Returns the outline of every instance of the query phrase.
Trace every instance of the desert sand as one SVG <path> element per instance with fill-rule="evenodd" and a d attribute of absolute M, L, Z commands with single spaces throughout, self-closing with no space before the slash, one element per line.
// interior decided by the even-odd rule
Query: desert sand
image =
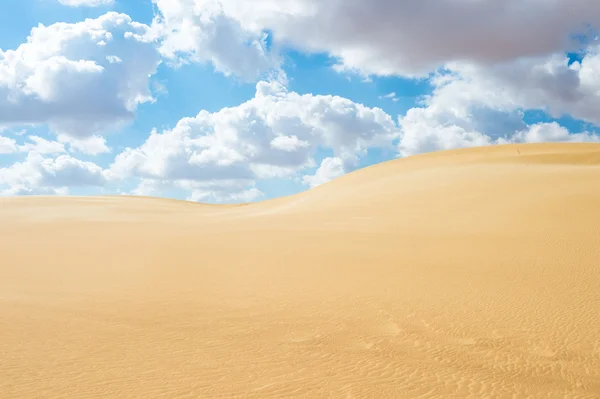
<path fill-rule="evenodd" d="M 600 144 L 525 144 L 445 151 L 400 159 L 365 168 L 298 195 L 245 205 L 210 205 L 141 197 L 29 197 L 0 199 L 0 398 L 434 398 L 600 398 Z"/>

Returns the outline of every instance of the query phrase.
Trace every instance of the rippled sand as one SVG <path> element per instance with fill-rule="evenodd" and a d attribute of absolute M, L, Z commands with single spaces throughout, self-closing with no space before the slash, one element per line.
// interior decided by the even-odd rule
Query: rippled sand
<path fill-rule="evenodd" d="M 0 198 L 0 398 L 269 398 L 300 397 L 315 398 L 512 397 L 600 398 L 600 144 L 548 144 L 492 147 L 442 152 L 397 160 L 358 171 L 299 195 L 249 205 L 221 206 L 132 197 L 72 198 Z"/>

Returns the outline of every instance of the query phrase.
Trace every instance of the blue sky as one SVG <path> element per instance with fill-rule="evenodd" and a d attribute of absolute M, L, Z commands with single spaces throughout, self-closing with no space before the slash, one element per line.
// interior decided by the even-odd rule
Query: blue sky
<path fill-rule="evenodd" d="M 452 8 L 426 6 L 417 11 L 407 2 L 353 0 L 351 8 L 338 1 L 315 6 L 307 0 L 289 0 L 283 9 L 266 0 L 257 0 L 252 7 L 242 0 L 6 0 L 0 7 L 0 188 L 2 195 L 68 194 L 77 195 L 118 194 L 163 196 L 206 202 L 234 202 L 253 201 L 296 193 L 365 166 L 403 156 L 451 148 L 519 142 L 560 141 L 598 141 L 600 117 L 600 59 L 595 29 L 579 32 L 582 21 L 593 27 L 600 21 L 589 21 L 599 7 L 592 4 L 578 12 L 565 13 L 567 0 L 544 5 L 532 0 L 519 0 L 520 23 L 516 26 L 509 7 L 502 16 L 484 4 L 450 1 Z M 465 17 L 475 14 L 505 29 L 489 29 Z M 454 24 L 445 17 L 459 10 Z M 579 33 L 576 43 L 567 40 Z"/>

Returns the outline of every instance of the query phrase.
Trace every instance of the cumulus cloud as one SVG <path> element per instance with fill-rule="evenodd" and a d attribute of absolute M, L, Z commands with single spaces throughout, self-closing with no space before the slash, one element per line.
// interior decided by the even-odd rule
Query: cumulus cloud
<path fill-rule="evenodd" d="M 600 124 L 600 116 L 597 111 L 600 105 L 600 44 L 588 47 L 581 60 L 571 63 L 565 54 L 555 54 L 545 57 L 525 58 L 484 68 L 472 64 L 456 63 L 450 66 L 456 76 L 449 78 L 447 91 L 461 88 L 463 98 L 469 96 L 472 102 L 476 101 L 486 106 L 507 109 L 511 108 L 540 109 L 557 118 L 567 114 L 595 124 Z"/>
<path fill-rule="evenodd" d="M 255 185 L 256 182 L 240 179 L 238 180 L 212 181 L 204 182 L 196 182 L 191 185 L 184 185 L 185 188 L 192 189 L 187 199 L 191 201 L 202 202 L 240 203 L 252 202 L 265 196 Z"/>
<path fill-rule="evenodd" d="M 311 52 L 325 52 L 339 60 L 336 70 L 366 74 L 426 77 L 441 67 L 454 74 L 453 82 L 446 91 L 461 87 L 463 97 L 470 97 L 473 104 L 480 102 L 479 109 L 498 109 L 544 109 L 554 116 L 569 114 L 598 124 L 600 120 L 597 112 L 600 95 L 600 58 L 598 54 L 597 31 L 600 26 L 600 3 L 586 0 L 509 0 L 501 2 L 453 0 L 413 1 L 378 0 L 370 1 L 257 0 L 252 2 L 240 0 L 155 0 L 160 16 L 157 25 L 164 38 L 162 50 L 168 57 L 180 53 L 210 61 L 226 72 L 250 77 L 275 65 L 272 61 L 278 48 L 287 46 Z M 564 52 L 569 50 L 586 52 L 582 62 L 570 63 Z M 272 32 L 274 51 L 267 52 L 262 36 L 266 30 Z M 220 25 L 226 25 L 227 45 L 212 46 L 217 42 Z M 465 131 L 472 144 L 486 142 L 473 131 Z M 448 129 L 447 136 L 461 136 L 462 132 Z M 390 93 L 380 98 L 398 100 L 396 93 Z M 228 57 L 235 53 L 235 63 Z"/>
<path fill-rule="evenodd" d="M 113 13 L 74 24 L 61 23 L 33 28 L 27 42 L 12 50 L 0 51 L 0 126 L 46 123 L 57 136 L 57 142 L 32 135 L 24 144 L 0 135 L 0 153 L 30 152 L 26 160 L 0 170 L 0 188 L 5 193 L 42 193 L 65 192 L 71 185 L 104 185 L 108 180 L 141 182 L 133 193 L 145 194 L 184 189 L 193 201 L 245 202 L 263 197 L 256 180 L 300 176 L 303 183 L 313 188 L 356 168 L 359 159 L 369 147 L 396 145 L 400 157 L 442 149 L 495 144 L 548 141 L 599 141 L 593 132 L 572 133 L 555 122 L 526 125 L 523 111 L 537 108 L 557 118 L 566 114 L 600 126 L 600 49 L 594 29 L 600 24 L 600 3 L 586 0 L 517 0 L 495 1 L 448 0 L 415 1 L 403 0 L 344 1 L 282 0 L 154 0 L 156 15 L 151 27 L 134 22 L 126 15 Z M 133 118 L 139 104 L 153 100 L 151 87 L 162 87 L 149 80 L 163 57 L 172 65 L 191 62 L 212 64 L 217 72 L 251 81 L 259 80 L 254 98 L 240 105 L 181 119 L 172 130 L 153 131 L 141 146 L 120 152 L 108 170 L 61 153 L 68 151 L 94 155 L 111 152 L 102 134 Z M 356 73 L 366 78 L 370 75 L 398 75 L 429 78 L 435 90 L 396 121 L 380 108 L 370 108 L 339 96 L 303 95 L 286 90 L 280 50 L 288 46 L 301 51 L 326 53 L 338 60 L 335 71 Z M 70 6 L 98 5 L 108 0 L 58 0 Z M 318 148 L 330 148 L 333 154 L 317 163 L 314 158 Z M 403 92 L 383 94 L 381 100 L 399 101 Z M 580 60 L 573 63 L 564 52 L 579 50 Z M 316 168 L 315 174 L 305 174 L 308 168 Z M 55 158 L 45 158 L 49 154 L 63 154 Z"/>
<path fill-rule="evenodd" d="M 13 153 L 18 151 L 18 147 L 16 141 L 13 139 L 8 137 L 0 136 L 0 154 L 8 154 Z"/>
<path fill-rule="evenodd" d="M 40 187 L 34 187 L 22 186 L 13 186 L 7 189 L 0 190 L 0 195 L 7 196 L 17 196 L 40 195 L 67 195 L 69 190 L 65 187 L 60 188 Z"/>
<path fill-rule="evenodd" d="M 153 44 L 145 38 L 149 28 L 145 25 L 133 22 L 129 16 L 110 12 L 98 18 L 75 23 L 58 23 L 48 26 L 40 25 L 32 29 L 27 41 L 14 50 L 0 51 L 0 125 L 48 124 L 52 132 L 78 138 L 86 138 L 115 127 L 133 118 L 137 105 L 153 100 L 148 85 L 149 76 L 155 72 L 161 58 Z M 117 57 L 122 61 L 117 63 L 109 61 L 113 57 Z"/>
<path fill-rule="evenodd" d="M 239 21 L 227 15 L 218 1 L 206 0 L 154 0 L 158 14 L 153 24 L 154 35 L 161 40 L 160 53 L 171 60 L 177 62 L 189 62 L 212 63 L 216 71 L 223 73 L 227 76 L 234 75 L 245 80 L 255 80 L 263 74 L 271 72 L 278 74 L 283 78 L 283 73 L 280 68 L 282 58 L 276 53 L 268 50 L 266 33 L 262 31 L 251 31 L 243 28 Z"/>
<path fill-rule="evenodd" d="M 69 148 L 71 151 L 89 155 L 97 155 L 111 152 L 110 148 L 107 146 L 105 138 L 100 136 L 92 136 L 84 138 L 77 138 L 66 135 L 59 135 L 57 140 L 61 143 L 68 144 Z"/>
<path fill-rule="evenodd" d="M 63 144 L 59 142 L 48 140 L 38 136 L 28 136 L 28 140 L 31 141 L 25 143 L 18 148 L 20 152 L 34 152 L 40 154 L 55 154 L 62 153 L 66 152 L 65 148 Z"/>
<path fill-rule="evenodd" d="M 317 170 L 314 175 L 305 175 L 302 179 L 304 184 L 308 185 L 312 188 L 321 185 L 334 179 L 341 176 L 346 173 L 343 160 L 337 157 L 328 157 L 322 160 L 320 167 Z"/>
<path fill-rule="evenodd" d="M 587 131 L 576 133 L 571 133 L 569 130 L 555 122 L 551 122 L 549 123 L 540 123 L 529 126 L 528 129 L 518 132 L 507 140 L 506 142 L 511 143 L 509 142 L 517 143 L 521 142 L 528 143 L 551 142 L 600 142 L 600 135 Z M 503 139 L 498 142 L 503 143 Z"/>
<path fill-rule="evenodd" d="M 361 0 L 315 2 L 311 0 L 258 0 L 251 2 L 239 0 L 155 0 L 159 14 L 155 28 L 164 38 L 161 52 L 172 59 L 177 54 L 212 62 L 220 71 L 251 77 L 278 64 L 277 49 L 287 46 L 311 52 L 325 52 L 339 60 L 336 70 L 367 75 L 397 75 L 425 77 L 441 68 L 454 74 L 452 89 L 462 87 L 462 96 L 472 96 L 471 103 L 480 102 L 479 110 L 489 107 L 491 101 L 497 101 L 491 108 L 538 108 L 547 110 L 554 116 L 567 113 L 597 123 L 600 64 L 596 30 L 600 24 L 600 3 L 583 0 L 509 0 L 502 2 L 491 2 L 456 0 L 412 1 L 375 0 L 368 2 Z M 570 63 L 564 53 L 568 50 L 586 51 L 582 62 Z M 217 45 L 221 24 L 227 26 L 227 45 Z M 273 49 L 268 52 L 263 37 L 265 30 L 272 32 Z M 483 143 L 475 133 L 465 132 L 473 143 Z M 397 101 L 396 92 L 380 97 Z M 449 136 L 463 133 L 449 130 Z M 482 93 L 492 93 L 488 99 Z"/>
<path fill-rule="evenodd" d="M 106 5 L 110 5 L 114 3 L 114 0 L 58 0 L 59 3 L 66 6 L 75 7 L 96 7 Z"/>
<path fill-rule="evenodd" d="M 579 133 L 567 136 L 569 132 L 563 128 L 555 129 L 558 125 L 537 125 L 540 130 L 532 130 L 526 135 L 522 134 L 528 129 L 523 120 L 523 111 L 530 109 L 542 110 L 556 118 L 567 115 L 600 125 L 600 119 L 596 111 L 600 106 L 600 59 L 597 46 L 590 46 L 580 61 L 570 62 L 566 55 L 553 54 L 545 57 L 528 57 L 484 67 L 471 63 L 454 63 L 431 79 L 434 89 L 432 94 L 425 97 L 421 107 L 412 108 L 398 120 L 403 133 L 399 145 L 399 154 L 405 156 L 427 151 L 516 141 L 549 141 L 578 140 L 594 141 L 596 136 L 585 133 Z"/>
<path fill-rule="evenodd" d="M 75 138 L 64 135 L 58 136 L 58 141 L 48 140 L 38 136 L 33 135 L 29 135 L 24 143 L 20 145 L 14 139 L 6 137 L 0 136 L 0 153 L 8 154 L 9 153 L 24 153 L 33 152 L 39 154 L 55 154 L 68 152 L 65 145 L 68 145 L 68 149 L 72 152 L 76 152 L 88 155 L 95 155 L 110 152 L 110 148 L 106 144 L 105 138 L 97 136 L 93 136 L 82 139 Z"/>
<path fill-rule="evenodd" d="M 231 181 L 243 182 L 244 199 L 259 193 L 252 185 L 256 179 L 294 175 L 299 171 L 314 165 L 313 155 L 319 146 L 331 148 L 339 161 L 343 163 L 344 170 L 351 170 L 356 167 L 358 156 L 372 146 L 390 146 L 393 138 L 398 135 L 397 125 L 388 114 L 378 108 L 370 108 L 338 96 L 302 95 L 289 91 L 279 83 L 262 81 L 257 84 L 254 98 L 236 107 L 226 108 L 214 113 L 202 111 L 195 117 L 181 119 L 174 128 L 160 133 L 154 131 L 143 145 L 137 148 L 129 148 L 119 154 L 110 169 L 111 179 L 124 179 L 132 176 L 161 182 L 170 181 L 195 191 L 194 198 L 200 198 L 208 193 L 218 193 L 217 184 L 222 181 L 230 194 Z M 209 181 L 211 185 L 209 189 L 202 185 Z"/>
<path fill-rule="evenodd" d="M 192 180 L 168 180 L 140 179 L 138 186 L 130 192 L 131 194 L 144 196 L 153 195 L 160 195 L 166 191 L 176 189 L 185 190 L 188 194 L 186 199 L 189 201 L 200 202 L 208 202 L 229 203 L 250 202 L 264 197 L 264 194 L 256 186 L 256 182 L 250 179 L 238 179 L 206 180 L 202 181 Z"/>
<path fill-rule="evenodd" d="M 425 76 L 450 61 L 471 61 L 481 65 L 489 65 L 526 56 L 538 56 L 578 47 L 574 35 L 594 35 L 589 26 L 598 28 L 600 21 L 600 3 L 587 0 L 557 0 L 551 1 L 531 0 L 481 1 L 450 0 L 415 1 L 409 0 L 339 0 L 325 1 L 303 0 L 257 0 L 250 2 L 243 0 L 155 0 L 161 10 L 176 10 L 180 16 L 186 10 L 193 10 L 194 16 L 202 16 L 210 10 L 216 10 L 228 20 L 236 20 L 245 35 L 258 35 L 266 29 L 272 31 L 275 42 L 311 52 L 326 52 L 339 59 L 341 70 L 356 70 L 367 74 L 388 75 Z M 201 18 L 172 19 L 182 33 L 202 30 Z"/>
<path fill-rule="evenodd" d="M 458 148 L 514 143 L 557 142 L 577 141 L 582 142 L 598 142 L 598 135 L 590 132 L 573 133 L 555 122 L 526 125 L 523 119 L 523 113 L 517 110 L 480 107 L 481 103 L 474 101 L 459 101 L 457 97 L 453 107 L 447 107 L 443 104 L 452 98 L 453 91 L 447 92 L 442 90 L 431 97 L 428 101 L 426 107 L 410 109 L 399 121 L 402 132 L 398 145 L 398 156 L 408 156 L 426 152 Z"/>
<path fill-rule="evenodd" d="M 91 162 L 85 162 L 67 155 L 61 155 L 56 158 L 46 158 L 36 152 L 30 152 L 24 161 L 15 163 L 10 166 L 0 169 L 0 189 L 5 186 L 4 193 L 9 195 L 47 193 L 66 193 L 69 187 L 85 187 L 102 186 L 107 182 L 104 173 L 101 167 Z"/>
<path fill-rule="evenodd" d="M 27 137 L 27 140 L 24 144 L 20 145 L 14 139 L 0 136 L 0 152 L 5 154 L 12 153 L 34 152 L 40 154 L 54 154 L 66 152 L 64 145 L 61 143 L 56 141 L 48 140 L 38 136 L 33 135 Z"/>

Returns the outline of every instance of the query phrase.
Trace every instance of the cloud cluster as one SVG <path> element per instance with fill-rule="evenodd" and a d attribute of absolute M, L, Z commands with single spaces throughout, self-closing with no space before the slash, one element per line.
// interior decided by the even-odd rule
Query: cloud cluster
<path fill-rule="evenodd" d="M 0 125 L 47 124 L 54 133 L 76 138 L 87 138 L 118 126 L 123 122 L 131 120 L 138 104 L 153 100 L 148 84 L 148 79 L 155 71 L 161 59 L 154 44 L 145 38 L 149 28 L 145 25 L 132 21 L 129 16 L 110 12 L 98 18 L 75 23 L 58 23 L 48 26 L 40 25 L 32 29 L 27 41 L 14 50 L 0 51 Z"/>
<path fill-rule="evenodd" d="M 46 158 L 38 152 L 30 152 L 23 162 L 18 162 L 6 168 L 0 168 L 0 193 L 7 195 L 40 194 L 62 194 L 67 193 L 69 187 L 102 187 L 107 181 L 104 172 L 101 167 L 91 162 L 85 162 L 67 155 L 61 155 L 56 158 Z"/>
<path fill-rule="evenodd" d="M 0 136 L 0 154 L 8 154 L 13 153 L 18 151 L 18 147 L 16 141 L 13 139 L 8 137 Z"/>
<path fill-rule="evenodd" d="M 341 176 L 346 173 L 343 160 L 338 157 L 326 157 L 321 163 L 319 167 L 313 175 L 304 175 L 302 178 L 303 183 L 313 188 L 323 184 Z"/>
<path fill-rule="evenodd" d="M 227 76 L 233 75 L 244 80 L 253 81 L 270 72 L 283 76 L 280 67 L 283 59 L 275 52 L 268 51 L 267 36 L 263 31 L 250 31 L 243 28 L 240 22 L 225 13 L 221 3 L 217 1 L 193 0 L 154 0 L 158 14 L 153 24 L 153 34 L 161 41 L 160 50 L 161 54 L 172 62 L 179 63 L 193 62 L 204 63 L 211 63 L 217 71 Z"/>
<path fill-rule="evenodd" d="M 397 125 L 388 114 L 378 108 L 370 108 L 341 97 L 331 96 L 300 95 L 289 91 L 279 83 L 262 81 L 257 84 L 255 97 L 245 103 L 213 113 L 202 111 L 196 117 L 181 119 L 174 128 L 160 133 L 154 131 L 142 146 L 135 148 L 130 148 L 119 154 L 110 169 L 111 178 L 122 179 L 134 176 L 144 179 L 162 182 L 169 181 L 194 191 L 193 197 L 200 198 L 209 194 L 213 197 L 219 196 L 218 184 L 230 196 L 230 187 L 238 187 L 245 196 L 258 193 L 253 185 L 256 179 L 291 176 L 315 164 L 313 156 L 319 146 L 332 149 L 337 159 L 346 171 L 354 169 L 359 156 L 371 146 L 382 146 L 391 145 L 392 139 L 398 135 Z M 238 183 L 231 182 L 243 182 L 241 189 Z"/>
<path fill-rule="evenodd" d="M 600 2 L 585 0 L 507 0 L 503 1 L 435 0 L 421 1 L 403 0 L 152 0 L 156 14 L 151 27 L 133 21 L 129 16 L 111 12 L 91 20 L 34 27 L 27 41 L 13 50 L 0 51 L 0 127 L 45 124 L 57 136 L 55 141 L 32 135 L 22 142 L 0 134 L 0 154 L 28 154 L 23 161 L 0 169 L 0 190 L 5 194 L 64 193 L 73 186 L 102 186 L 108 182 L 139 181 L 136 194 L 158 194 L 170 190 L 186 190 L 189 200 L 243 202 L 263 197 L 256 183 L 262 179 L 296 177 L 306 186 L 315 187 L 354 169 L 368 148 L 395 146 L 400 157 L 442 149 L 516 142 L 562 141 L 598 141 L 598 135 L 586 131 L 574 133 L 553 122 L 528 125 L 523 121 L 525 110 L 541 110 L 556 118 L 566 115 L 600 126 L 600 47 L 596 31 L 600 24 Z M 111 152 L 104 135 L 133 119 L 139 104 L 154 101 L 150 79 L 163 59 L 173 68 L 182 63 L 210 63 L 218 73 L 257 83 L 255 96 L 247 102 L 215 112 L 200 111 L 195 117 L 181 119 L 171 130 L 153 130 L 141 146 L 122 150 L 108 168 L 74 158 L 71 153 L 95 155 Z M 337 60 L 336 71 L 363 75 L 428 77 L 434 91 L 398 119 L 377 108 L 371 108 L 342 97 L 294 93 L 286 88 L 283 52 L 286 48 L 315 53 L 325 53 Z M 111 5 L 113 0 L 57 0 L 68 7 Z M 380 97 L 383 103 L 397 101 L 404 94 L 398 90 Z M 314 159 L 321 148 L 333 153 L 322 160 Z"/>
<path fill-rule="evenodd" d="M 544 111 L 556 118 L 567 115 L 598 125 L 600 118 L 596 111 L 600 105 L 600 57 L 598 53 L 599 46 L 590 46 L 580 61 L 570 62 L 567 56 L 555 54 L 544 57 L 530 57 L 485 67 L 467 63 L 453 63 L 451 68 L 431 79 L 435 88 L 432 94 L 425 98 L 423 106 L 411 109 L 400 120 L 403 136 L 399 145 L 400 155 L 408 155 L 433 150 L 507 142 L 515 139 L 513 135 L 520 134 L 527 129 L 523 119 L 523 110 L 535 109 Z M 586 137 L 593 141 L 595 137 L 587 134 L 583 136 L 574 135 L 570 138 L 576 140 Z M 525 141 L 535 141 L 535 135 L 524 135 Z M 549 142 L 560 136 L 544 135 Z"/>
<path fill-rule="evenodd" d="M 202 15 L 209 10 L 215 10 L 227 20 L 237 21 L 244 35 L 258 35 L 266 30 L 272 32 L 274 40 L 278 43 L 311 52 L 325 52 L 339 59 L 341 70 L 357 70 L 368 74 L 389 75 L 424 76 L 452 61 L 468 61 L 483 65 L 490 65 L 527 56 L 539 56 L 579 47 L 578 37 L 595 35 L 591 27 L 600 25 L 600 3 L 587 0 L 514 0 L 496 1 L 440 0 L 417 1 L 407 0 L 337 0 L 325 1 L 303 0 L 257 0 L 250 2 L 243 0 L 154 0 L 163 13 L 177 12 L 179 16 L 192 9 L 196 18 L 173 20 L 181 32 L 202 32 Z M 202 35 L 188 35 L 190 42 L 199 42 Z"/>
<path fill-rule="evenodd" d="M 600 125 L 600 116 L 597 111 L 600 106 L 600 44 L 588 46 L 579 61 L 570 62 L 566 54 L 554 54 L 543 57 L 528 57 L 483 68 L 472 64 L 458 63 L 451 65 L 453 72 L 460 79 L 463 91 L 482 104 L 493 107 L 539 109 L 547 112 L 554 117 L 567 115 Z"/>
<path fill-rule="evenodd" d="M 535 0 L 509 0 L 502 2 L 447 0 L 417 2 L 409 1 L 376 0 L 369 2 L 360 0 L 317 2 L 309 0 L 258 0 L 251 3 L 240 0 L 158 0 L 158 9 L 164 11 L 194 9 L 194 15 L 200 15 L 207 10 L 218 10 L 218 15 L 236 26 L 241 37 L 259 35 L 268 30 L 276 44 L 312 52 L 325 52 L 339 60 L 335 70 L 380 75 L 428 76 L 441 68 L 445 72 L 433 76 L 434 93 L 425 100 L 424 106 L 411 109 L 399 121 L 402 132 L 399 155 L 408 155 L 441 149 L 490 144 L 512 140 L 514 135 L 527 130 L 522 113 L 526 109 L 541 109 L 556 117 L 570 115 L 596 124 L 600 123 L 597 111 L 600 100 L 600 63 L 595 27 L 600 25 L 600 3 L 581 0 L 558 0 L 550 2 Z M 202 26 L 191 19 L 185 21 L 173 19 L 172 29 L 179 25 L 202 32 Z M 343 170 L 333 158 L 323 163 L 323 177 L 329 169 L 337 176 Z M 580 51 L 581 61 L 571 62 L 564 52 Z M 397 98 L 394 92 L 384 98 Z"/>

